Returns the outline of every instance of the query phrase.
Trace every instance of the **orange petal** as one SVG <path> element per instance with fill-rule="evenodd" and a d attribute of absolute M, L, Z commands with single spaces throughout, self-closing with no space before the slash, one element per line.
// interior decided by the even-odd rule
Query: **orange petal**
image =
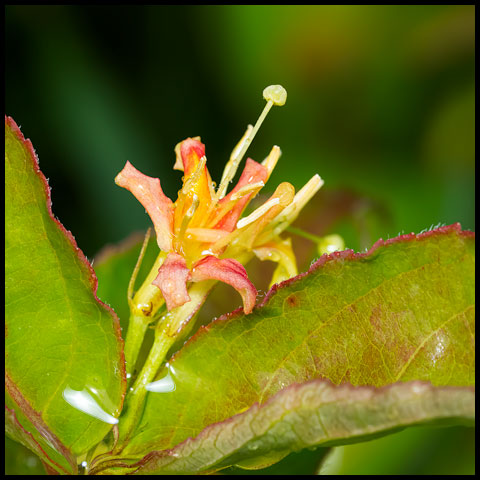
<path fill-rule="evenodd" d="M 192 269 L 191 281 L 196 282 L 209 279 L 216 279 L 228 284 L 235 288 L 241 294 L 243 301 L 245 314 L 249 314 L 255 305 L 257 292 L 256 289 L 249 279 L 246 271 L 241 263 L 231 258 L 221 259 L 209 255 L 197 262 Z"/>
<path fill-rule="evenodd" d="M 190 279 L 191 273 L 187 267 L 184 258 L 180 255 L 176 253 L 169 253 L 164 262 L 158 271 L 158 275 L 152 283 L 160 289 L 164 297 L 168 311 L 174 308 L 182 305 L 190 300 L 185 283 Z"/>
<path fill-rule="evenodd" d="M 195 170 L 199 162 L 199 159 L 205 155 L 205 145 L 197 139 L 198 137 L 194 138 L 188 138 L 180 143 L 180 153 L 181 159 L 183 163 L 183 169 L 186 177 L 190 176 Z"/>
<path fill-rule="evenodd" d="M 180 228 L 181 223 L 186 213 L 192 204 L 193 197 L 195 194 L 200 202 L 195 216 L 191 221 L 190 226 L 200 226 L 211 203 L 212 194 L 211 178 L 205 165 L 200 175 L 195 174 L 195 180 L 187 191 L 182 190 L 182 194 L 179 193 L 179 197 L 176 203 L 175 216 L 175 229 Z M 188 138 L 175 147 L 180 153 L 181 160 L 183 164 L 184 176 L 184 190 L 189 179 L 194 174 L 200 162 L 200 159 L 205 156 L 205 145 L 195 138 Z M 178 154 L 177 159 L 176 167 L 178 167 Z"/>
<path fill-rule="evenodd" d="M 157 242 L 161 250 L 166 251 L 170 251 L 172 247 L 173 219 L 173 203 L 162 191 L 159 179 L 150 177 L 143 174 L 134 167 L 128 160 L 125 166 L 115 179 L 116 184 L 130 191 L 144 207 L 153 222 L 155 229 L 157 238 Z"/>
<path fill-rule="evenodd" d="M 287 182 L 283 182 L 277 188 L 272 196 L 262 205 L 249 215 L 243 218 L 237 222 L 236 228 L 227 236 L 219 240 L 209 247 L 210 251 L 215 254 L 222 252 L 226 255 L 231 256 L 237 256 L 238 249 L 245 250 L 249 250 L 255 245 L 260 245 L 269 240 L 258 240 L 258 235 L 263 236 L 262 230 L 267 226 L 269 222 L 291 203 L 294 197 L 295 191 L 293 186 Z M 225 251 L 226 246 L 232 247 Z"/>
<path fill-rule="evenodd" d="M 265 182 L 268 177 L 268 172 L 266 168 L 259 163 L 249 158 L 248 157 L 244 169 L 238 182 L 231 192 L 219 201 L 219 209 L 224 204 L 230 201 L 231 197 L 241 188 L 247 185 L 259 182 Z M 237 222 L 248 203 L 253 196 L 253 192 L 240 198 L 228 212 L 221 218 L 219 222 L 213 227 L 231 232 L 235 229 Z"/>

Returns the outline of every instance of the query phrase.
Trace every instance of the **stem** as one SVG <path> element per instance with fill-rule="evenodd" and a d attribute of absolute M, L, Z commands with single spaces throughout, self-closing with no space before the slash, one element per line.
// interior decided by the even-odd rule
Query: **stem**
<path fill-rule="evenodd" d="M 133 298 L 133 291 L 135 286 L 135 282 L 143 259 L 147 248 L 151 233 L 151 228 L 149 227 L 145 235 L 143 243 L 133 272 L 128 286 L 127 295 L 128 301 L 130 305 Z"/>
<path fill-rule="evenodd" d="M 150 322 L 154 315 L 163 304 L 164 300 L 163 296 L 159 288 L 152 284 L 158 274 L 158 270 L 163 263 L 167 255 L 167 252 L 160 251 L 148 275 L 140 288 L 135 295 L 130 305 L 132 315 L 148 317 L 148 323 Z"/>
<path fill-rule="evenodd" d="M 127 380 L 134 372 L 136 363 L 140 349 L 142 345 L 145 334 L 149 324 L 146 320 L 144 316 L 140 316 L 131 314 L 129 321 L 129 324 L 126 338 L 124 351 L 127 374 Z"/>
<path fill-rule="evenodd" d="M 164 303 L 164 299 L 161 291 L 151 283 L 158 274 L 158 270 L 162 264 L 167 254 L 161 251 L 157 257 L 153 266 L 147 277 L 133 299 L 130 298 L 133 285 L 131 280 L 129 287 L 129 303 L 131 312 L 127 334 L 125 341 L 124 351 L 127 371 L 127 374 L 132 375 L 135 367 L 140 349 L 142 345 L 146 330 L 148 326 L 153 320 L 155 314 Z M 139 268 L 139 262 L 144 253 L 144 248 L 147 242 L 145 241 L 138 261 L 133 274 L 135 278 Z"/>
<path fill-rule="evenodd" d="M 120 418 L 119 429 L 119 439 L 116 447 L 113 452 L 114 455 L 119 454 L 127 443 L 138 423 L 142 414 L 145 397 L 148 392 L 147 385 L 153 381 L 159 369 L 165 360 L 169 350 L 182 333 L 186 324 L 192 319 L 204 302 L 210 290 L 217 281 L 211 280 L 193 284 L 189 291 L 190 301 L 166 314 L 158 323 L 155 333 L 155 339 L 147 359 L 127 396 L 126 409 L 125 415 Z"/>
<path fill-rule="evenodd" d="M 304 231 L 300 229 L 295 227 L 290 226 L 286 228 L 286 231 L 288 231 L 299 236 L 301 236 L 315 243 L 320 243 L 323 239 L 323 238 Z"/>

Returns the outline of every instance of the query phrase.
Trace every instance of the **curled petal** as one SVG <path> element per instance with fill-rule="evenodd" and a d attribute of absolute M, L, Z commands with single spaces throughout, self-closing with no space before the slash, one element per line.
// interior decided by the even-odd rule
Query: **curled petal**
<path fill-rule="evenodd" d="M 214 279 L 219 280 L 232 286 L 239 292 L 242 297 L 245 314 L 249 314 L 255 305 L 257 292 L 256 289 L 249 279 L 246 271 L 241 263 L 233 259 L 219 259 L 213 256 L 207 256 L 195 264 L 192 270 L 192 275 L 191 280 L 195 282 L 210 279 Z"/>
<path fill-rule="evenodd" d="M 160 289 L 164 297 L 168 311 L 190 301 L 186 286 L 186 282 L 190 279 L 191 273 L 187 266 L 184 258 L 180 255 L 176 253 L 169 253 L 161 267 L 159 268 L 158 275 L 152 283 Z"/>
<path fill-rule="evenodd" d="M 184 171 L 183 158 L 182 160 L 181 149 L 182 145 L 184 141 L 178 143 L 175 147 L 176 160 L 173 168 L 176 170 Z M 199 142 L 201 142 L 201 137 L 197 136 L 190 139 Z M 199 158 L 204 155 L 205 149 L 203 145 L 203 153 L 199 152 L 201 154 Z"/>
<path fill-rule="evenodd" d="M 243 187 L 253 184 L 266 181 L 268 177 L 268 171 L 264 166 L 249 158 L 248 157 L 246 164 L 238 182 L 231 192 L 219 201 L 218 210 L 222 211 L 222 206 L 232 201 L 232 196 L 233 196 Z M 248 203 L 254 194 L 254 191 L 241 197 L 234 203 L 219 221 L 215 224 L 214 228 L 217 228 L 231 232 L 235 229 L 237 222 Z"/>
<path fill-rule="evenodd" d="M 276 241 L 272 241 L 253 249 L 253 251 L 260 260 L 269 260 L 279 263 L 273 274 L 271 282 L 269 287 L 276 283 L 279 283 L 298 274 L 295 255 L 293 251 L 290 238 L 283 240 L 279 239 Z"/>
<path fill-rule="evenodd" d="M 184 175 L 184 184 L 176 203 L 175 214 L 175 227 L 177 235 L 183 219 L 196 197 L 199 203 L 196 209 L 195 216 L 191 221 L 190 226 L 197 226 L 201 223 L 200 219 L 204 219 L 210 206 L 212 199 L 212 182 L 205 163 L 205 145 L 199 141 L 199 137 L 188 138 L 176 146 L 177 160 L 174 168 L 180 169 L 180 158 L 183 165 Z"/>
<path fill-rule="evenodd" d="M 200 141 L 200 137 L 196 137 L 192 138 L 188 138 L 180 143 L 180 157 L 183 164 L 183 170 L 186 177 L 190 176 L 196 169 L 200 159 L 205 155 L 205 145 Z M 177 163 L 179 163 L 177 157 Z"/>
<path fill-rule="evenodd" d="M 127 161 L 126 165 L 120 173 L 115 177 L 115 183 L 131 192 L 143 206 L 149 215 L 154 225 L 157 238 L 157 242 L 161 250 L 168 251 L 172 249 L 173 217 L 173 203 L 162 191 L 159 179 L 150 177 L 143 174 Z"/>

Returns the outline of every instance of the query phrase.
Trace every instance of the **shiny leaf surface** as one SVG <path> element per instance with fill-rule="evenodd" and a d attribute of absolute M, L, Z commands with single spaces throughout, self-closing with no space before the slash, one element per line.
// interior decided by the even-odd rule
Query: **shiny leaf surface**
<path fill-rule="evenodd" d="M 474 418 L 475 396 L 473 388 L 461 388 L 437 387 L 421 382 L 399 383 L 382 388 L 368 387 L 336 386 L 325 380 L 315 380 L 299 385 L 292 385 L 275 395 L 262 406 L 256 404 L 247 411 L 222 422 L 207 427 L 194 439 L 188 439 L 172 449 L 150 453 L 139 462 L 131 466 L 130 472 L 138 474 L 166 473 L 179 474 L 209 472 L 234 464 L 239 464 L 248 468 L 262 468 L 283 458 L 290 452 L 317 445 L 328 446 L 363 441 L 413 425 L 434 422 L 445 425 L 460 421 L 472 423 Z"/>
<path fill-rule="evenodd" d="M 346 251 L 322 257 L 309 271 L 274 288 L 260 306 L 248 317 L 238 311 L 217 320 L 202 329 L 170 360 L 168 368 L 159 373 L 158 378 L 169 375 L 176 388 L 171 392 L 149 394 L 143 418 L 132 441 L 124 453 L 134 456 L 153 450 L 168 450 L 189 437 L 194 437 L 206 427 L 249 409 L 257 402 L 261 405 L 282 389 L 314 379 L 327 379 L 335 385 L 382 387 L 414 380 L 428 382 L 434 386 L 474 386 L 474 235 L 470 232 L 461 232 L 459 224 L 416 235 L 407 235 L 386 241 L 380 241 L 364 255 Z M 342 443 L 369 432 L 369 423 L 365 420 L 364 431 L 358 434 L 344 432 Z M 411 423 L 399 414 L 389 428 Z M 471 417 L 471 412 L 462 411 L 459 404 L 458 418 Z M 435 416 L 428 418 L 429 407 L 423 421 L 435 420 Z M 343 422 L 341 416 L 329 420 Z M 226 464 L 236 460 L 230 456 Z"/>
<path fill-rule="evenodd" d="M 75 456 L 84 452 L 97 443 L 109 432 L 121 411 L 125 389 L 125 377 L 122 342 L 117 316 L 96 297 L 97 281 L 93 270 L 72 236 L 52 214 L 49 186 L 40 169 L 31 142 L 25 139 L 13 119 L 5 117 L 5 176 L 6 316 L 6 418 L 9 434 L 37 453 L 58 471 L 68 472 L 76 469 Z"/>

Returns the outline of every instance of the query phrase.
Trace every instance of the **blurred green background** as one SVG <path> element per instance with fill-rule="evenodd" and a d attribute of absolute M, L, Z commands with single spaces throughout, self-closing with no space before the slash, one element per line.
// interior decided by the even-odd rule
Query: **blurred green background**
<path fill-rule="evenodd" d="M 393 237 L 399 233 L 418 232 L 433 225 L 460 222 L 465 229 L 474 230 L 474 39 L 474 6 L 435 5 L 417 6 L 17 6 L 6 6 L 6 114 L 12 116 L 38 152 L 41 167 L 52 187 L 53 211 L 76 238 L 79 245 L 91 260 L 104 244 L 118 242 L 133 231 L 145 229 L 150 222 L 139 202 L 112 181 L 128 159 L 143 173 L 160 178 L 165 193 L 175 199 L 182 172 L 172 171 L 175 144 L 189 136 L 200 135 L 207 148 L 208 165 L 214 180 L 218 181 L 227 158 L 249 123 L 254 123 L 264 104 L 261 93 L 265 85 L 281 83 L 289 92 L 286 106 L 273 109 L 247 154 L 260 162 L 277 143 L 284 153 L 266 189 L 272 191 L 279 182 L 288 180 L 298 189 L 316 172 L 325 180 L 325 186 L 296 225 L 318 234 L 337 232 L 343 235 L 347 246 L 356 250 L 367 248 L 379 237 Z M 469 449 L 472 441 L 471 429 L 455 438 Z M 445 448 L 424 450 L 432 466 L 431 456 L 438 454 L 444 463 Z M 466 466 L 451 456 L 452 468 L 464 473 Z M 314 247 L 299 265 L 304 269 L 315 255 Z M 404 463 L 414 457 L 405 450 Z M 423 443 L 409 441 L 417 450 Z"/>

